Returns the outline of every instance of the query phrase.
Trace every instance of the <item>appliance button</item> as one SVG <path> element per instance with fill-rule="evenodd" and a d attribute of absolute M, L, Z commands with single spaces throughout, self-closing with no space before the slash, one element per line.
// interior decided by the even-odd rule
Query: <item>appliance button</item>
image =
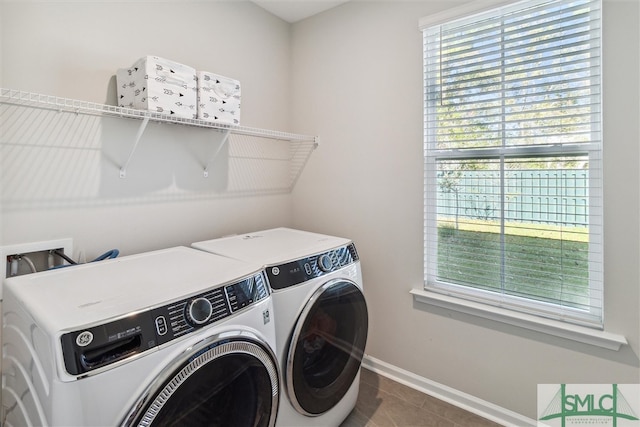
<path fill-rule="evenodd" d="M 164 316 L 158 316 L 155 320 L 156 329 L 158 334 L 160 335 L 164 335 L 168 332 L 167 324 L 166 320 Z"/>

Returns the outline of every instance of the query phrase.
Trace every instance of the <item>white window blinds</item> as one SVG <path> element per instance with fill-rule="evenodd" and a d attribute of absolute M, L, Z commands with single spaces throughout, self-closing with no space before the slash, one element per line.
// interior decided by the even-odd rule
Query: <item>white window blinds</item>
<path fill-rule="evenodd" d="M 602 187 L 601 180 L 600 0 L 523 1 L 482 13 L 424 28 L 425 146 L 425 288 L 521 311 L 589 326 L 602 327 Z"/>

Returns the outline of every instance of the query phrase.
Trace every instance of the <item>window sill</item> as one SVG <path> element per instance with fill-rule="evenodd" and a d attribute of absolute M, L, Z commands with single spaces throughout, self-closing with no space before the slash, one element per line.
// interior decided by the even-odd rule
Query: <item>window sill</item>
<path fill-rule="evenodd" d="M 622 345 L 628 344 L 625 336 L 565 323 L 559 321 L 541 318 L 479 303 L 464 300 L 450 296 L 420 289 L 412 289 L 410 292 L 416 302 L 427 304 L 476 316 L 543 333 L 615 351 L 619 350 Z"/>

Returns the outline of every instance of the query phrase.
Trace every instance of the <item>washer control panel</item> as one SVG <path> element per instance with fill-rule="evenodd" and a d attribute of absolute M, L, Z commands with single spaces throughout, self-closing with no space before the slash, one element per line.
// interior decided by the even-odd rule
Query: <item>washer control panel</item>
<path fill-rule="evenodd" d="M 338 270 L 359 260 L 355 246 L 352 242 L 351 244 L 339 248 L 286 263 L 267 267 L 266 272 L 272 289 L 277 290 L 293 286 Z"/>
<path fill-rule="evenodd" d="M 68 373 L 74 375 L 84 375 L 158 346 L 191 333 L 198 329 L 217 322 L 269 296 L 269 291 L 264 270 L 236 282 L 211 288 L 199 294 L 189 296 L 169 304 L 134 313 L 125 317 L 103 324 L 80 329 L 61 335 L 61 343 L 65 367 Z"/>

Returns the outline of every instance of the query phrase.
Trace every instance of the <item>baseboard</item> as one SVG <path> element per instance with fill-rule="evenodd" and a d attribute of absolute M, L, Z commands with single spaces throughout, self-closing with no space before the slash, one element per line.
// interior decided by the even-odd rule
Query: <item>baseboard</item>
<path fill-rule="evenodd" d="M 536 421 L 524 416 L 444 385 L 430 380 L 365 354 L 362 364 L 365 368 L 412 388 L 482 417 L 505 426 L 522 427 L 537 426 Z"/>

